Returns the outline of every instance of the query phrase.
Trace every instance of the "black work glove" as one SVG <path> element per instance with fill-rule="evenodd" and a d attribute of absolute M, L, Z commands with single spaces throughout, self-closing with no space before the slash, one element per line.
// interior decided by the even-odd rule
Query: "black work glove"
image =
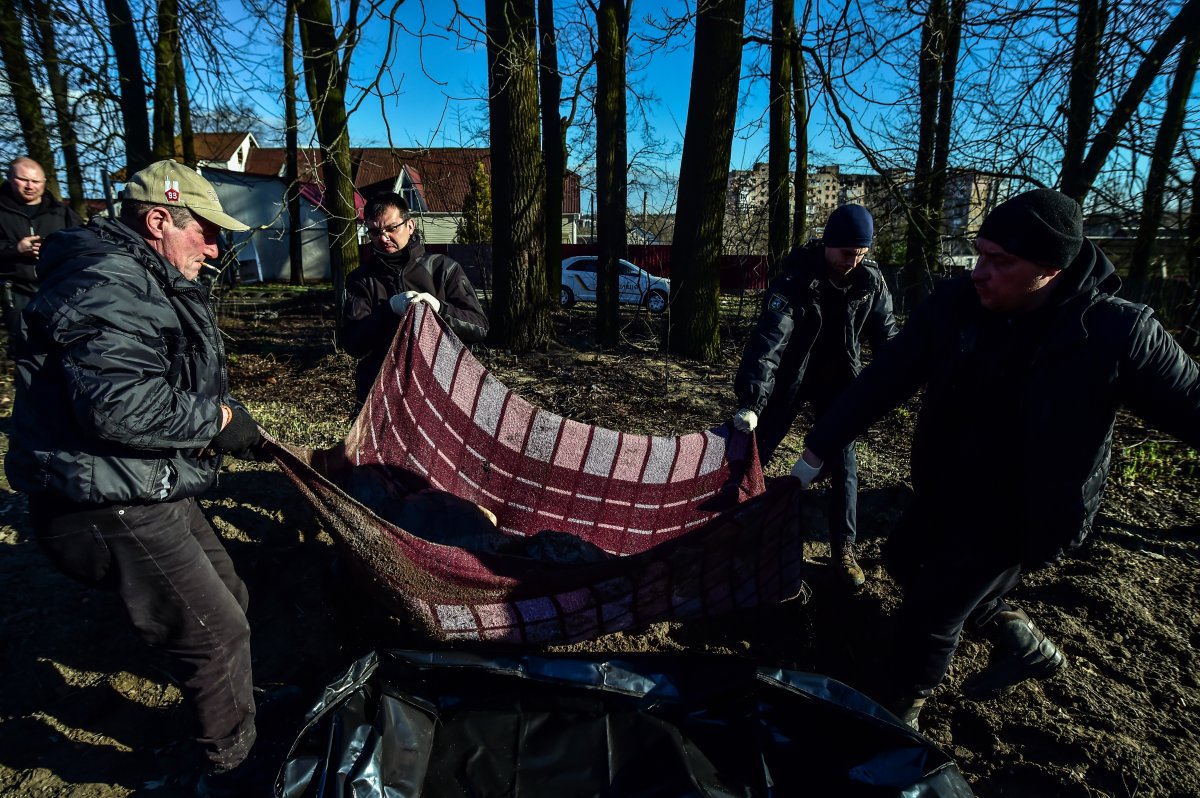
<path fill-rule="evenodd" d="M 228 454 L 239 459 L 254 461 L 258 459 L 257 451 L 261 442 L 261 436 L 258 425 L 246 410 L 240 406 L 231 407 L 232 416 L 229 422 L 212 441 L 210 447 L 219 454 Z"/>

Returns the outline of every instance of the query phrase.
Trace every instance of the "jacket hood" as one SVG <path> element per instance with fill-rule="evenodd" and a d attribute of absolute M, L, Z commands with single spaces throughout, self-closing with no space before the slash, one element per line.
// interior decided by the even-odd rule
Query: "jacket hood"
<path fill-rule="evenodd" d="M 1090 295 L 1097 291 L 1113 295 L 1120 289 L 1121 282 L 1111 261 L 1096 245 L 1089 240 L 1085 239 L 1079 253 L 1066 269 L 1061 274 L 1053 295 L 1053 304 L 1062 305 L 1081 295 Z"/>
<path fill-rule="evenodd" d="M 37 206 L 29 206 L 19 200 L 12 190 L 12 183 L 6 179 L 0 186 L 0 209 L 16 212 L 26 216 L 31 215 L 30 210 L 36 207 L 35 214 L 43 212 L 49 208 L 55 207 L 61 204 L 56 198 L 47 191 Z"/>

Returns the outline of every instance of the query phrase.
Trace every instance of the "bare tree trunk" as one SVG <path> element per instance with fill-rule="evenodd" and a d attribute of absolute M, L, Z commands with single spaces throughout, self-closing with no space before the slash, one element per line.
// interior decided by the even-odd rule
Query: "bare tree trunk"
<path fill-rule="evenodd" d="M 720 357 L 719 277 L 726 189 L 738 95 L 745 8 L 745 0 L 700 0 L 697 9 L 693 68 L 687 121 L 681 162 L 675 234 L 672 250 L 672 316 L 665 333 L 669 351 L 710 362 Z"/>
<path fill-rule="evenodd" d="M 790 249 L 790 225 L 791 149 L 792 61 L 794 53 L 791 37 L 794 26 L 793 0 L 775 0 L 772 4 L 772 29 L 769 101 L 768 212 L 768 264 L 770 277 L 777 275 L 781 262 Z M 796 196 L 797 203 L 802 202 L 802 197 Z"/>
<path fill-rule="evenodd" d="M 178 0 L 157 0 L 157 21 L 158 29 L 155 50 L 155 79 L 151 136 L 153 153 L 156 159 L 173 159 L 175 155 L 174 137 L 175 133 L 175 97 L 176 51 L 179 46 L 178 21 Z"/>
<path fill-rule="evenodd" d="M 796 166 L 794 195 L 795 201 L 792 229 L 792 247 L 802 246 L 807 241 L 807 230 L 809 222 L 807 216 L 808 164 L 808 107 L 805 64 L 803 53 L 799 45 L 799 33 L 793 23 L 792 32 L 792 91 L 794 110 Z"/>
<path fill-rule="evenodd" d="M 175 49 L 175 81 L 179 115 L 179 125 L 183 159 L 185 164 L 193 168 L 198 164 L 198 158 L 195 151 L 194 137 L 189 96 L 187 86 L 182 43 Z"/>
<path fill-rule="evenodd" d="M 1188 267 L 1188 275 L 1190 284 L 1200 292 L 1200 164 L 1193 160 L 1192 165 L 1191 199 L 1187 227 L 1187 235 L 1186 252 Z"/>
<path fill-rule="evenodd" d="M 629 8 L 624 0 L 600 0 L 597 13 L 597 70 L 596 107 L 597 145 L 596 172 L 598 211 L 597 326 L 597 341 L 600 346 L 610 348 L 618 345 L 620 334 L 619 299 L 619 260 L 627 255 L 627 235 L 626 220 L 627 206 L 626 56 Z"/>
<path fill-rule="evenodd" d="M 538 75 L 534 0 L 486 0 L 493 196 L 494 298 L 491 308 L 491 339 L 496 346 L 519 352 L 546 345 L 552 336 L 544 258 L 544 169 L 539 140 Z"/>
<path fill-rule="evenodd" d="M 301 229 L 301 210 L 298 168 L 298 150 L 297 78 L 295 70 L 295 32 L 296 0 L 287 0 L 283 35 L 286 144 L 285 192 L 288 215 L 288 229 L 290 280 L 291 285 L 302 285 L 304 281 Z"/>
<path fill-rule="evenodd" d="M 1138 232 L 1131 257 L 1129 275 L 1129 292 L 1125 297 L 1138 301 L 1147 301 L 1147 280 L 1163 209 L 1163 191 L 1183 126 L 1188 102 L 1200 57 L 1200 33 L 1194 31 L 1185 38 L 1173 80 L 1167 96 L 1162 120 L 1156 136 L 1143 195 L 1143 204 Z"/>
<path fill-rule="evenodd" d="M 144 76 L 141 67 L 139 43 L 127 0 L 104 0 L 112 44 L 118 72 L 120 91 L 119 103 L 123 122 L 126 157 L 125 169 L 128 177 L 153 162 L 150 146 L 150 126 Z"/>
<path fill-rule="evenodd" d="M 87 218 L 87 213 L 83 185 L 82 171 L 78 154 L 77 136 L 70 106 L 69 87 L 60 67 L 56 35 L 49 5 L 45 0 L 27 0 L 26 12 L 33 24 L 34 38 L 40 49 L 51 93 L 57 127 L 57 134 L 61 147 L 67 179 L 67 192 L 70 205 L 81 218 Z M 54 166 L 49 163 L 46 167 L 48 181 Z"/>
<path fill-rule="evenodd" d="M 317 133 L 324 155 L 322 174 L 324 184 L 323 203 L 327 212 L 331 267 L 338 327 L 341 328 L 346 275 L 359 261 L 358 227 L 342 78 L 345 65 L 340 62 L 337 46 L 339 39 L 334 30 L 329 0 L 298 0 L 296 8 L 299 18 L 306 74 L 310 75 L 309 86 L 316 89 L 316 94 L 309 96 L 315 117 Z"/>
<path fill-rule="evenodd" d="M 1107 9 L 1101 0 L 1079 0 L 1071 69 L 1066 107 L 1064 150 L 1061 183 L 1066 193 L 1075 194 L 1080 179 L 1094 112 L 1095 95 L 1099 77 L 1100 44 L 1107 16 Z"/>
<path fill-rule="evenodd" d="M 1186 238 L 1185 251 L 1188 268 L 1189 285 L 1191 289 L 1191 306 L 1185 314 L 1186 321 L 1179 337 L 1181 345 L 1193 352 L 1200 347 L 1200 162 L 1192 158 L 1192 175 L 1188 221 L 1186 227 Z"/>
<path fill-rule="evenodd" d="M 932 168 L 930 176 L 927 203 L 929 215 L 927 228 L 935 233 L 932 240 L 934 257 L 926 261 L 932 271 L 939 268 L 940 240 L 943 227 L 951 131 L 953 120 L 954 94 L 963 16 L 965 12 L 966 0 L 951 0 L 949 15 L 944 21 L 940 59 L 940 81 L 938 97 L 938 109 Z"/>
<path fill-rule="evenodd" d="M 59 194 L 54 158 L 43 116 L 39 92 L 35 85 L 26 51 L 21 18 L 14 9 L 0 12 L 0 48 L 18 121 L 21 126 L 28 155 L 43 167 L 47 181 L 47 188 L 54 194 Z"/>
<path fill-rule="evenodd" d="M 1076 178 L 1071 183 L 1063 182 L 1062 192 L 1082 203 L 1108 157 L 1116 145 L 1120 135 L 1156 78 L 1162 65 L 1178 43 L 1187 35 L 1200 28 L 1200 0 L 1188 0 L 1149 48 L 1140 65 L 1093 141 Z"/>
<path fill-rule="evenodd" d="M 561 284 L 562 238 L 562 213 L 566 157 L 565 121 L 559 114 L 562 80 L 559 70 L 557 52 L 557 33 L 554 23 L 554 0 L 538 0 L 538 25 L 541 45 L 539 53 L 541 110 L 543 155 L 546 171 L 545 196 L 545 256 L 548 298 L 551 303 L 557 302 Z"/>
<path fill-rule="evenodd" d="M 933 269 L 937 261 L 938 227 L 932 192 L 935 168 L 934 159 L 938 129 L 939 87 L 944 44 L 946 8 L 945 0 L 931 0 L 923 23 L 918 65 L 919 111 L 918 142 L 908 223 L 905 274 L 906 305 L 913 308 L 930 292 Z"/>

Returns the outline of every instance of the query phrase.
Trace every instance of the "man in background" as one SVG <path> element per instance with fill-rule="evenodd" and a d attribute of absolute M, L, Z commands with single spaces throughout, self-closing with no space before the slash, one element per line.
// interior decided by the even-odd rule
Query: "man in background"
<path fill-rule="evenodd" d="M 202 764 L 198 796 L 242 796 L 269 789 L 259 765 L 246 759 L 256 738 L 247 591 L 223 545 L 199 507 L 197 497 L 214 484 L 224 455 L 253 460 L 261 432 L 251 416 L 229 393 L 224 348 L 205 286 L 197 280 L 206 259 L 217 255 L 217 231 L 249 229 L 223 211 L 213 187 L 196 172 L 173 161 L 160 161 L 131 176 L 124 191 L 119 220 L 101 218 L 53 236 L 40 251 L 38 291 L 23 312 L 29 338 L 18 358 L 12 435 L 4 466 L 12 487 L 29 495 L 30 518 L 37 543 L 61 571 L 87 585 L 116 590 L 142 640 L 171 654 L 185 699 L 195 711 Z"/>
<path fill-rule="evenodd" d="M 426 252 L 406 201 L 397 193 L 385 193 L 372 198 L 364 208 L 367 232 L 372 244 L 372 258 L 347 276 L 343 327 L 339 339 L 348 354 L 359 359 L 355 372 L 356 401 L 359 407 L 365 402 L 407 309 L 412 302 L 425 302 L 465 344 L 483 342 L 490 325 L 471 283 L 461 266 L 450 257 Z"/>
<path fill-rule="evenodd" d="M 792 251 L 782 263 L 781 273 L 766 290 L 762 314 L 746 345 L 734 385 L 740 408 L 731 421 L 740 432 L 757 431 L 757 444 L 761 462 L 766 466 L 806 402 L 810 402 L 815 416 L 819 419 L 862 368 L 860 340 L 867 338 L 875 351 L 897 333 L 891 297 L 878 267 L 865 259 L 873 239 L 873 219 L 865 207 L 845 204 L 832 212 L 825 226 L 821 240 Z M 832 482 L 828 514 L 831 563 L 844 585 L 860 587 L 866 580 L 853 552 L 857 527 L 857 467 L 853 440 L 830 463 Z"/>
<path fill-rule="evenodd" d="M 22 156 L 13 160 L 9 166 L 6 180 L 0 187 L 0 280 L 5 282 L 0 288 L 5 326 L 8 332 L 8 354 L 11 359 L 25 338 L 21 322 L 21 312 L 35 293 L 37 286 L 36 266 L 46 237 L 57 231 L 82 224 L 82 220 L 72 209 L 46 192 L 46 178 L 42 166 L 30 158 Z"/>

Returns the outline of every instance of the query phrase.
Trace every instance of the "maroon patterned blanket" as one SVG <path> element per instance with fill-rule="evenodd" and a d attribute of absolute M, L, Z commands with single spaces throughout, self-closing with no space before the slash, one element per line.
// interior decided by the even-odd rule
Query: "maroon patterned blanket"
<path fill-rule="evenodd" d="M 381 600 L 409 616 L 434 638 L 546 644 L 579 641 L 661 620 L 708 616 L 793 598 L 803 591 L 796 483 L 786 478 L 766 493 L 753 439 L 726 425 L 677 437 L 632 435 L 579 423 L 535 407 L 499 383 L 424 304 L 415 304 L 401 326 L 368 401 L 342 444 L 318 452 L 272 443 L 272 451 L 280 465 L 315 507 L 351 562 Z M 487 545 L 469 548 L 439 544 L 461 512 L 478 514 L 475 504 L 495 515 L 494 537 L 517 540 L 567 533 L 600 555 L 576 562 L 553 562 Z M 417 513 L 391 517 L 377 505 L 365 506 L 359 476 L 368 473 L 385 488 L 384 501 L 419 499 Z"/>

